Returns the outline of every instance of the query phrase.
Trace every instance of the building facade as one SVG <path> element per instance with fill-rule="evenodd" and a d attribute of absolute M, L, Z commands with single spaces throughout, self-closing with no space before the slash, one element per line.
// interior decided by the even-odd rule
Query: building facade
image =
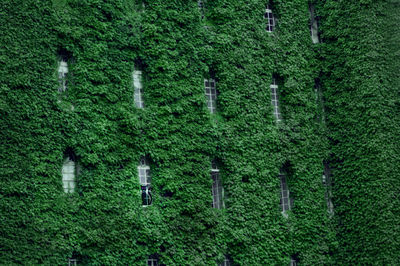
<path fill-rule="evenodd" d="M 199 1 L 71 0 L 36 1 L 14 0 L 0 3 L 1 57 L 4 67 L 0 69 L 1 155 L 1 175 L 0 264 L 93 265 L 280 265 L 384 264 L 393 265 L 400 263 L 400 149 L 399 58 L 399 2 L 381 1 L 228 0 Z"/>

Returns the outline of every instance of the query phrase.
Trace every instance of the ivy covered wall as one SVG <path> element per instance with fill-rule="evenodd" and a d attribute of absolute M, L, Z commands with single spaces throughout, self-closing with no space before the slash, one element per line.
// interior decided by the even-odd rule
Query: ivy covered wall
<path fill-rule="evenodd" d="M 323 43 L 312 44 L 310 34 L 309 2 L 304 0 L 274 0 L 271 6 L 277 21 L 275 32 L 267 33 L 264 15 L 267 0 L 224 0 L 204 1 L 204 8 L 199 8 L 197 1 L 71 0 L 36 1 L 13 0 L 0 3 L 0 58 L 4 67 L 0 68 L 1 155 L 0 218 L 0 263 L 65 265 L 68 258 L 75 257 L 84 265 L 144 265 L 149 255 L 157 254 L 160 265 L 216 265 L 227 255 L 238 265 L 286 265 L 292 256 L 304 265 L 327 264 L 367 264 L 371 262 L 393 264 L 398 263 L 399 237 L 399 145 L 398 58 L 396 9 L 400 8 L 395 1 L 349 3 L 349 1 L 315 1 Z M 63 193 L 61 170 L 66 150 L 73 150 L 80 169 L 75 193 Z M 137 168 L 139 161 L 144 155 L 149 159 L 152 178 L 153 204 L 142 208 Z M 218 162 L 225 196 L 225 209 L 212 209 L 210 168 L 213 158 Z M 142 70 L 145 109 L 135 108 L 132 72 L 139 64 Z M 287 180 L 293 206 L 285 215 L 281 214 L 279 173 L 284 168 L 287 173 Z M 211 77 L 217 81 L 217 113 L 207 111 L 203 80 Z M 279 96 L 283 120 L 277 123 L 272 112 L 270 85 L 273 75 L 279 76 Z M 61 54 L 68 57 L 69 74 L 67 92 L 58 92 L 57 69 Z M 328 189 L 322 182 L 323 162 L 330 162 L 334 185 Z M 334 216 L 327 212 L 326 189 L 333 190 Z M 321 89 L 315 90 L 315 79 L 321 80 Z"/>
<path fill-rule="evenodd" d="M 399 59 L 399 22 L 398 17 L 400 5 L 399 1 L 327 1 L 320 4 L 321 14 L 321 29 L 325 43 L 323 49 L 324 60 L 322 64 L 325 102 L 330 143 L 334 169 L 334 183 L 335 207 L 339 248 L 335 256 L 340 264 L 366 264 L 395 265 L 400 263 L 399 242 L 399 182 L 400 178 L 399 159 L 399 75 L 398 69 Z"/>

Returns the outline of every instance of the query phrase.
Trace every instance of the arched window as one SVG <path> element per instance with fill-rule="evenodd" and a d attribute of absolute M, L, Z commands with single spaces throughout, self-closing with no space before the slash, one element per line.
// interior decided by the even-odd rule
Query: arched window
<path fill-rule="evenodd" d="M 298 254 L 296 254 L 290 257 L 290 264 L 288 265 L 292 266 L 296 266 L 299 265 L 299 261 Z"/>
<path fill-rule="evenodd" d="M 324 165 L 324 169 L 322 177 L 322 181 L 324 186 L 325 186 L 325 198 L 327 206 L 327 210 L 330 215 L 332 216 L 334 213 L 334 208 L 332 200 L 332 183 L 331 170 L 330 166 L 328 162 L 324 162 L 323 165 Z"/>
<path fill-rule="evenodd" d="M 58 67 L 57 71 L 58 77 L 58 84 L 59 82 L 58 88 L 59 93 L 63 93 L 67 91 L 69 82 L 69 67 L 68 65 L 72 58 L 72 54 L 64 48 L 60 48 L 58 52 Z"/>
<path fill-rule="evenodd" d="M 201 19 L 204 19 L 204 12 L 205 0 L 198 0 L 197 2 L 199 10 L 200 10 L 201 15 Z"/>
<path fill-rule="evenodd" d="M 225 255 L 225 257 L 223 261 L 224 262 L 219 263 L 218 266 L 230 266 L 232 265 L 231 258 L 230 260 L 229 256 Z"/>
<path fill-rule="evenodd" d="M 159 265 L 158 260 L 158 255 L 156 254 L 149 256 L 147 260 L 147 266 L 157 266 Z"/>
<path fill-rule="evenodd" d="M 291 209 L 291 203 L 289 191 L 286 178 L 286 173 L 281 171 L 279 175 L 280 181 L 281 198 L 280 202 L 283 214 L 284 213 L 287 213 L 285 212 Z"/>
<path fill-rule="evenodd" d="M 288 184 L 288 176 L 289 178 L 293 176 L 293 170 L 291 166 L 290 162 L 286 162 L 282 167 L 279 174 L 280 184 L 280 204 L 282 213 L 286 218 L 287 216 L 287 211 L 291 210 L 293 206 L 293 197 L 291 197 Z"/>
<path fill-rule="evenodd" d="M 273 32 L 275 28 L 276 22 L 274 15 L 272 11 L 272 8 L 270 4 L 268 4 L 265 11 L 264 17 L 267 21 L 266 31 L 269 32 Z"/>
<path fill-rule="evenodd" d="M 69 258 L 68 261 L 68 266 L 77 266 L 78 262 L 77 259 L 73 258 Z"/>
<path fill-rule="evenodd" d="M 65 193 L 72 193 L 75 191 L 76 185 L 76 157 L 72 151 L 71 150 L 67 150 L 67 151 L 64 158 L 62 169 L 62 178 L 63 188 Z"/>
<path fill-rule="evenodd" d="M 133 80 L 134 92 L 134 98 L 135 106 L 138 108 L 144 108 L 143 93 L 142 75 L 142 71 L 138 66 L 133 72 L 132 76 Z"/>
<path fill-rule="evenodd" d="M 313 43 L 319 43 L 320 41 L 320 39 L 318 29 L 318 18 L 315 14 L 315 9 L 313 5 L 311 3 L 309 6 L 310 17 L 311 21 L 310 22 L 310 26 L 311 38 Z"/>
<path fill-rule="evenodd" d="M 76 266 L 80 264 L 79 262 L 80 262 L 78 253 L 75 250 L 72 254 L 73 255 L 69 258 L 68 258 L 67 262 L 68 264 L 66 265 L 71 266 Z"/>
<path fill-rule="evenodd" d="M 206 100 L 207 106 L 210 112 L 211 113 L 215 113 L 216 111 L 217 91 L 216 88 L 216 83 L 215 79 L 211 78 L 207 79 L 204 79 L 204 84 Z"/>
<path fill-rule="evenodd" d="M 150 167 L 145 157 L 141 157 L 138 168 L 138 174 L 139 180 L 141 187 L 142 205 L 143 207 L 148 206 L 152 204 L 151 183 Z"/>
<path fill-rule="evenodd" d="M 270 85 L 271 95 L 271 101 L 273 109 L 273 114 L 277 122 L 279 122 L 282 120 L 282 116 L 280 111 L 279 102 L 278 80 L 278 78 L 275 74 L 272 79 L 272 81 Z"/>
<path fill-rule="evenodd" d="M 66 59 L 64 58 L 63 58 L 59 61 L 58 68 L 58 79 L 59 85 L 58 90 L 60 93 L 65 92 L 67 91 L 68 79 L 67 77 L 68 73 L 68 64 Z"/>
<path fill-rule="evenodd" d="M 224 208 L 224 204 L 223 197 L 224 192 L 219 174 L 219 170 L 217 166 L 217 164 L 215 160 L 212 161 L 211 176 L 213 182 L 212 185 L 213 206 L 213 208 L 220 209 Z"/>

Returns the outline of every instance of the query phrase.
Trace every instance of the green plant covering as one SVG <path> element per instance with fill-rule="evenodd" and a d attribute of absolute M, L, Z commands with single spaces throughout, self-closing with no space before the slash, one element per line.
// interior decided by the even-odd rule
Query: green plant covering
<path fill-rule="evenodd" d="M 399 120 L 399 18 L 397 1 L 314 1 L 323 43 L 313 44 L 310 35 L 309 2 L 304 0 L 275 0 L 270 4 L 278 22 L 275 31 L 268 34 L 264 14 L 267 0 L 207 0 L 202 10 L 196 1 L 128 0 L 64 0 L 42 1 L 12 0 L 0 2 L 0 59 L 3 66 L 0 70 L 0 149 L 0 265 L 65 265 L 72 256 L 84 265 L 144 265 L 148 256 L 157 254 L 160 265 L 216 265 L 228 254 L 234 265 L 287 265 L 292 256 L 302 265 L 363 264 L 398 264 L 400 251 Z M 67 149 L 74 151 L 79 169 L 75 193 L 64 193 L 61 170 Z M 140 158 L 145 156 L 150 161 L 153 204 L 143 208 L 137 169 Z M 212 159 L 217 160 L 225 196 L 225 209 L 212 208 L 212 182 L 210 172 Z M 215 78 L 218 92 L 216 114 L 209 114 L 204 93 L 204 78 Z M 293 206 L 284 216 L 281 212 L 279 172 L 285 170 Z M 143 74 L 144 108 L 135 108 L 132 72 L 140 66 Z M 278 123 L 273 116 L 270 85 L 274 74 L 278 77 L 280 107 L 283 119 Z M 67 92 L 58 92 L 57 63 L 66 55 L 69 69 Z M 332 168 L 333 187 L 325 186 L 322 181 L 323 162 L 329 162 Z M 328 213 L 325 195 L 329 191 L 333 194 L 334 216 Z M 321 88 L 315 89 L 315 79 L 321 80 Z"/>
<path fill-rule="evenodd" d="M 328 1 L 320 6 L 323 38 L 326 42 L 322 50 L 324 54 L 323 71 L 324 92 L 330 143 L 334 168 L 334 196 L 338 238 L 340 247 L 335 255 L 338 263 L 347 265 L 360 264 L 395 265 L 400 264 L 399 239 L 399 198 L 400 165 L 399 146 L 399 71 L 399 21 L 400 1 Z"/>

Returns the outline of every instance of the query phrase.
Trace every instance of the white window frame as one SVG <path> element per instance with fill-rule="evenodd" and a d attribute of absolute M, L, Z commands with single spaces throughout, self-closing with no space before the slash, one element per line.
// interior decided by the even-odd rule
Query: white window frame
<path fill-rule="evenodd" d="M 78 262 L 78 260 L 74 258 L 68 258 L 68 266 L 77 266 Z"/>
<path fill-rule="evenodd" d="M 327 176 L 324 174 L 322 176 L 322 181 L 325 187 L 325 199 L 327 206 L 327 210 L 330 215 L 333 215 L 334 211 L 333 210 L 333 203 L 331 197 L 330 184 L 329 177 L 325 177 Z"/>
<path fill-rule="evenodd" d="M 270 86 L 271 96 L 271 102 L 273 109 L 273 114 L 277 122 L 279 122 L 282 120 L 282 116 L 280 111 L 279 102 L 279 94 L 277 81 L 274 77 Z"/>
<path fill-rule="evenodd" d="M 290 260 L 290 266 L 297 266 L 298 264 L 297 260 L 296 260 L 292 258 Z"/>
<path fill-rule="evenodd" d="M 221 209 L 225 208 L 224 199 L 224 190 L 222 184 L 221 179 L 219 175 L 219 170 L 216 165 L 212 165 L 211 171 L 212 185 L 212 192 L 213 202 L 212 206 L 217 209 Z"/>
<path fill-rule="evenodd" d="M 140 162 L 137 168 L 138 170 L 139 183 L 144 186 L 146 186 L 151 185 L 151 181 L 150 168 L 146 159 L 145 158 L 141 158 Z"/>
<path fill-rule="evenodd" d="M 77 176 L 76 162 L 69 157 L 65 158 L 62 167 L 62 178 L 63 188 L 65 193 L 71 193 L 75 192 L 76 184 L 76 174 Z"/>
<path fill-rule="evenodd" d="M 140 70 L 134 70 L 132 74 L 133 85 L 134 89 L 134 98 L 135 106 L 140 109 L 144 109 L 143 90 L 142 75 L 142 71 Z"/>
<path fill-rule="evenodd" d="M 324 171 L 322 177 L 322 182 L 325 187 L 325 199 L 327 206 L 327 211 L 329 215 L 333 216 L 334 214 L 334 208 L 332 200 L 332 192 L 331 188 L 332 184 L 330 169 L 328 164 L 324 163 Z"/>
<path fill-rule="evenodd" d="M 286 216 L 286 212 L 290 210 L 291 210 L 292 205 L 290 196 L 290 192 L 288 186 L 286 176 L 286 174 L 282 172 L 281 171 L 279 175 L 280 183 L 280 205 L 282 210 L 282 214 Z"/>
<path fill-rule="evenodd" d="M 271 8 L 268 4 L 265 10 L 264 17 L 267 21 L 266 31 L 271 33 L 272 32 L 275 30 L 276 24 L 276 20 L 274 16 Z"/>
<path fill-rule="evenodd" d="M 310 26 L 311 39 L 313 44 L 319 43 L 320 41 L 318 30 L 318 21 L 316 17 L 315 16 L 315 9 L 313 5 L 311 4 L 309 5 L 310 19 L 311 19 Z"/>
<path fill-rule="evenodd" d="M 147 264 L 145 265 L 150 266 L 158 266 L 158 259 L 152 258 L 148 258 L 147 260 Z"/>
<path fill-rule="evenodd" d="M 211 114 L 216 113 L 217 96 L 216 83 L 215 79 L 209 78 L 211 79 L 204 79 L 204 84 L 205 92 L 207 107 Z"/>
<path fill-rule="evenodd" d="M 63 59 L 59 61 L 58 72 L 58 79 L 59 85 L 58 90 L 61 94 L 62 93 L 67 91 L 67 82 L 68 82 L 67 78 L 69 70 L 68 69 L 68 63 Z"/>
<path fill-rule="evenodd" d="M 151 198 L 152 196 L 151 193 L 151 180 L 150 167 L 146 159 L 147 158 L 142 157 L 139 164 L 137 168 L 138 170 L 138 174 L 139 182 L 141 186 L 141 196 L 142 198 L 143 196 L 143 190 L 145 190 L 145 193 L 149 195 L 147 197 L 149 197 L 150 197 L 150 203 L 148 198 L 146 204 L 143 204 L 143 198 L 142 199 L 142 206 L 145 207 L 150 206 L 152 202 Z"/>
<path fill-rule="evenodd" d="M 204 19 L 204 8 L 205 0 L 198 0 L 197 3 L 199 10 L 201 14 L 201 19 Z"/>
<path fill-rule="evenodd" d="M 224 261 L 217 265 L 220 266 L 231 266 L 231 262 L 229 258 L 226 256 L 225 255 Z"/>

